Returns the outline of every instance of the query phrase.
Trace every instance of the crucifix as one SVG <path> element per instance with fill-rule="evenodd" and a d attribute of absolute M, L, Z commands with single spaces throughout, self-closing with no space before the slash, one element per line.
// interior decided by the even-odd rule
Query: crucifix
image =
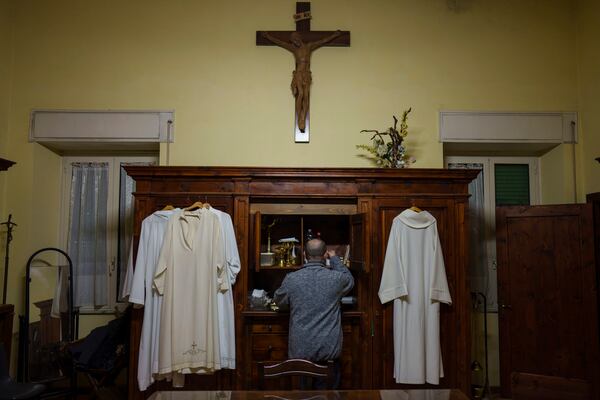
<path fill-rule="evenodd" d="M 346 47 L 350 46 L 350 31 L 310 31 L 310 24 L 311 15 L 310 10 L 310 2 L 297 2 L 294 17 L 296 25 L 296 31 L 256 31 L 256 45 L 261 46 L 279 46 L 289 51 L 294 55 L 295 63 L 291 85 L 292 93 L 295 98 L 295 142 L 309 142 L 309 123 L 310 119 L 309 112 L 310 88 L 312 81 L 310 66 L 310 59 L 313 51 L 324 46 Z"/>

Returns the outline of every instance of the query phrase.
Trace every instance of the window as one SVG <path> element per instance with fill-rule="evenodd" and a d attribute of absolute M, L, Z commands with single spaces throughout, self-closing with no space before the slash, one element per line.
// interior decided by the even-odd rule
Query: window
<path fill-rule="evenodd" d="M 112 311 L 114 306 L 118 301 L 126 271 L 128 254 L 133 232 L 133 193 L 135 189 L 135 182 L 126 174 L 124 166 L 133 164 L 142 165 L 157 164 L 157 157 L 63 157 L 63 189 L 61 241 L 72 259 L 74 268 L 74 304 L 84 311 Z"/>
<path fill-rule="evenodd" d="M 496 247 L 495 234 L 495 206 L 510 205 L 531 205 L 539 203 L 540 193 L 538 159 L 531 157 L 465 157 L 445 157 L 445 163 L 448 169 L 481 169 L 482 171 L 478 176 L 469 186 L 470 197 L 469 202 L 470 256 L 470 266 L 471 290 L 480 292 L 486 295 L 489 311 L 497 311 Z"/>

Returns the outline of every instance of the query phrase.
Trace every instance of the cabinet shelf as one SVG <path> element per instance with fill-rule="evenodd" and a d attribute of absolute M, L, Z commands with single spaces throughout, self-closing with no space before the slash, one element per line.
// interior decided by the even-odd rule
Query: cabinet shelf
<path fill-rule="evenodd" d="M 340 257 L 348 257 L 350 262 L 350 270 L 368 272 L 369 262 L 365 257 L 368 255 L 366 242 L 367 238 L 365 220 L 365 214 L 329 214 L 330 208 L 336 206 L 331 204 L 329 208 L 323 208 L 321 214 L 317 208 L 311 209 L 317 214 L 263 214 L 257 210 L 254 214 L 253 223 L 253 231 L 254 271 L 258 273 L 262 270 L 275 269 L 292 271 L 300 269 L 302 265 L 283 267 L 277 265 L 271 266 L 261 266 L 262 255 L 278 252 L 274 249 L 280 246 L 279 239 L 295 237 L 298 241 L 294 245 L 296 261 L 304 253 L 306 231 L 312 230 L 315 236 L 324 238 L 329 250 L 335 250 Z"/>
<path fill-rule="evenodd" d="M 303 265 L 294 265 L 290 266 L 286 266 L 284 267 L 278 266 L 261 266 L 260 269 L 263 270 L 271 270 L 290 271 L 297 270 L 301 269 Z"/>
<path fill-rule="evenodd" d="M 256 310 L 247 310 L 242 312 L 242 316 L 250 318 L 285 318 L 289 317 L 289 312 L 262 311 Z M 346 319 L 349 318 L 359 318 L 363 317 L 364 313 L 360 311 L 342 311 L 342 318 Z"/>

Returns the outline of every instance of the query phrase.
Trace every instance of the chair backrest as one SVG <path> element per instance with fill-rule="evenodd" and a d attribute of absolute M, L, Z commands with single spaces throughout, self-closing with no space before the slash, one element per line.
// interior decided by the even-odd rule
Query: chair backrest
<path fill-rule="evenodd" d="M 301 376 L 315 378 L 325 378 L 327 383 L 327 388 L 333 388 L 335 377 L 335 369 L 333 361 L 328 361 L 327 365 L 319 365 L 307 360 L 299 359 L 290 359 L 279 363 L 267 362 L 258 362 L 258 389 L 264 389 L 264 379 L 274 379 L 286 376 Z"/>
<path fill-rule="evenodd" d="M 514 400 L 586 400 L 590 399 L 590 386 L 588 382 L 580 379 L 571 379 L 562 377 L 513 372 L 511 375 L 511 398 Z"/>

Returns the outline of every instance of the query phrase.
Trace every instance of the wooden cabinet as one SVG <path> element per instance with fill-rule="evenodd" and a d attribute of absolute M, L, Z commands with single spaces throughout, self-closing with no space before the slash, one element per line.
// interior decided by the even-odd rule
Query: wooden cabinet
<path fill-rule="evenodd" d="M 154 167 L 128 166 L 127 171 L 136 181 L 135 206 L 135 241 L 137 245 L 142 219 L 168 204 L 182 207 L 200 200 L 230 214 L 234 223 L 242 267 L 234 287 L 237 370 L 221 371 L 212 376 L 186 378 L 186 389 L 250 389 L 256 387 L 256 362 L 270 360 L 276 361 L 287 358 L 288 314 L 251 309 L 248 296 L 252 289 L 259 288 L 273 293 L 287 273 L 298 268 L 302 261 L 303 241 L 308 228 L 320 233 L 324 240 L 342 251 L 350 244 L 349 266 L 355 279 L 355 286 L 350 295 L 356 297 L 356 304 L 342 305 L 342 320 L 344 339 L 342 354 L 342 387 L 349 389 L 402 387 L 393 381 L 393 341 L 392 332 L 393 304 L 381 305 L 377 293 L 379 287 L 388 235 L 393 218 L 403 210 L 414 205 L 431 212 L 437 219 L 453 304 L 441 308 L 441 338 L 445 376 L 440 386 L 455 388 L 468 392 L 470 387 L 469 292 L 467 274 L 467 251 L 466 208 L 468 196 L 468 184 L 476 175 L 477 171 L 462 170 L 408 169 L 403 170 L 369 169 Z M 261 261 L 261 253 L 268 253 L 267 228 L 275 218 L 279 219 L 271 229 L 271 253 L 280 238 L 295 237 L 298 241 L 295 251 L 297 259 L 283 267 Z M 149 395 L 152 391 L 142 394 L 137 391 L 137 352 L 143 312 L 134 309 L 132 329 L 129 381 L 129 398 L 138 399 Z M 169 387 L 161 382 L 160 387 Z"/>

